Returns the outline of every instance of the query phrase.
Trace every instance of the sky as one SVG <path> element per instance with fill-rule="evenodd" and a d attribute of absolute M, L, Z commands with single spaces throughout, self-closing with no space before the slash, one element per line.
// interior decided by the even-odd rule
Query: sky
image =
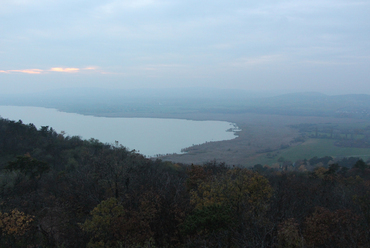
<path fill-rule="evenodd" d="M 273 91 L 292 92 L 315 91 L 328 94 L 370 93 L 370 0 L 169 0 L 0 0 L 0 93 L 26 93 L 63 88 L 84 87 L 96 87 L 114 89 L 206 87 L 240 89 L 251 91 Z"/>

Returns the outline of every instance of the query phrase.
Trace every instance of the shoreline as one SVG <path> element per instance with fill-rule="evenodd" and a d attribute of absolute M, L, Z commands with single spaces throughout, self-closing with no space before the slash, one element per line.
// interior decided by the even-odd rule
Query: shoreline
<path fill-rule="evenodd" d="M 370 121 L 366 120 L 347 118 L 279 115 L 247 113 L 201 113 L 197 112 L 179 113 L 143 113 L 121 112 L 109 113 L 109 112 L 75 111 L 60 108 L 50 107 L 61 112 L 80 114 L 85 116 L 89 116 L 111 118 L 148 118 L 171 119 L 198 121 L 224 121 L 235 125 L 241 130 L 233 133 L 237 133 L 236 137 L 229 140 L 215 141 L 211 141 L 184 148 L 188 152 L 177 154 L 169 154 L 151 157 L 173 162 L 187 164 L 203 164 L 210 161 L 224 162 L 229 165 L 237 165 L 249 167 L 258 163 L 271 165 L 277 162 L 278 157 L 287 154 L 285 159 L 292 160 L 293 158 L 292 153 L 288 153 L 283 149 L 291 147 L 287 149 L 295 150 L 293 148 L 302 145 L 297 143 L 291 144 L 300 134 L 297 129 L 290 128 L 294 125 L 305 123 L 321 124 L 328 123 L 353 126 L 359 123 L 370 124 Z M 302 157 L 301 159 L 308 159 L 311 157 Z M 312 152 L 312 157 L 317 155 Z"/>

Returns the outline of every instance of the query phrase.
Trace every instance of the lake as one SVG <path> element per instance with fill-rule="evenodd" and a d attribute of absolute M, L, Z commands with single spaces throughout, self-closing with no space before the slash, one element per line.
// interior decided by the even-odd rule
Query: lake
<path fill-rule="evenodd" d="M 197 121 L 178 119 L 144 118 L 115 118 L 88 116 L 72 113 L 61 112 L 55 109 L 36 107 L 14 106 L 0 106 L 0 116 L 3 118 L 16 121 L 21 120 L 24 124 L 33 123 L 38 129 L 42 126 L 49 126 L 59 133 L 63 131 L 70 136 L 79 136 L 84 139 L 94 138 L 104 143 L 115 144 L 115 141 L 131 150 L 134 149 L 140 153 L 147 156 L 154 156 L 158 154 L 164 154 L 181 153 L 181 149 L 194 145 L 214 141 L 230 140 L 236 138 L 235 131 L 238 129 L 235 124 L 223 121 Z"/>

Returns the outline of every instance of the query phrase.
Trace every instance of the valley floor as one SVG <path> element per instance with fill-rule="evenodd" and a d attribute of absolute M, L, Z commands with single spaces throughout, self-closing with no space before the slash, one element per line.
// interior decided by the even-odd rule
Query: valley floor
<path fill-rule="evenodd" d="M 187 148 L 185 154 L 174 154 L 159 156 L 161 160 L 189 164 L 202 164 L 208 161 L 214 160 L 231 165 L 240 165 L 249 167 L 259 163 L 263 164 L 274 165 L 281 156 L 286 160 L 308 159 L 317 156 L 356 156 L 361 157 L 366 160 L 370 157 L 370 148 L 351 148 L 345 149 L 341 147 L 337 147 L 333 145 L 334 140 L 324 139 L 309 139 L 302 142 L 293 142 L 302 135 L 297 130 L 289 126 L 307 123 L 314 124 L 323 124 L 357 126 L 365 126 L 370 125 L 370 121 L 358 119 L 326 117 L 294 116 L 259 114 L 248 113 L 238 114 L 191 113 L 172 114 L 168 113 L 162 114 L 146 114 L 141 116 L 136 114 L 123 114 L 115 113 L 114 117 L 144 117 L 173 118 L 197 120 L 214 120 L 234 122 L 242 131 L 236 132 L 238 136 L 232 140 L 215 142 L 211 142 Z M 113 116 L 108 114 L 100 114 L 106 116 Z"/>

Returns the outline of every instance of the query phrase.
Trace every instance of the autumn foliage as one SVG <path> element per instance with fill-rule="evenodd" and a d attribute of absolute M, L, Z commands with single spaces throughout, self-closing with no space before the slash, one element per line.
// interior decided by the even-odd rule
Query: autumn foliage
<path fill-rule="evenodd" d="M 366 162 L 357 160 L 349 167 L 333 163 L 324 165 L 318 157 L 311 160 L 321 162 L 310 170 L 305 167 L 310 161 L 303 161 L 296 169 L 274 168 L 260 165 L 252 169 L 230 166 L 213 161 L 200 165 L 185 165 L 149 159 L 125 148 L 101 143 L 95 139 L 87 140 L 56 133 L 52 128 L 44 127 L 39 130 L 32 125 L 0 119 L 0 247 L 185 247 L 365 247 L 369 247 L 370 203 L 370 169 Z M 332 161 L 325 157 L 325 162 Z"/>

